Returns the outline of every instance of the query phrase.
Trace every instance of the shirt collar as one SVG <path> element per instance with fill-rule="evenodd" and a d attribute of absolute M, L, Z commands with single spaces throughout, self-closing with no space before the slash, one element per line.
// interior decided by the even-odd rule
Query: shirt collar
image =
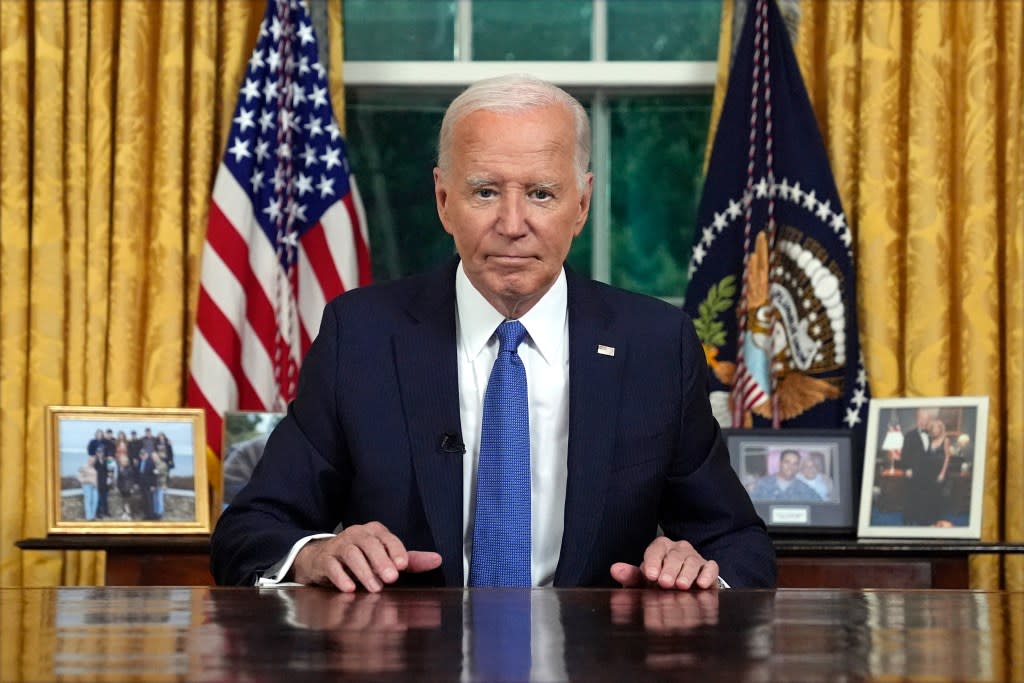
<path fill-rule="evenodd" d="M 529 340 L 548 365 L 555 365 L 561 357 L 560 353 L 565 341 L 565 325 L 567 313 L 567 287 L 564 268 L 551 287 L 533 307 L 519 319 L 528 332 Z M 476 359 L 491 340 L 498 325 L 505 320 L 504 316 L 493 307 L 471 283 L 460 261 L 457 268 L 455 285 L 457 314 L 460 339 L 470 361 Z"/>

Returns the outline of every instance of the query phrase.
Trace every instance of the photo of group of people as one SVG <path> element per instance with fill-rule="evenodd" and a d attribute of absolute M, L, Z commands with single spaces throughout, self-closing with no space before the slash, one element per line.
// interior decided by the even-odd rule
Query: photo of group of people
<path fill-rule="evenodd" d="M 151 423 L 134 421 L 64 420 L 59 426 L 60 462 L 60 514 L 63 521 L 103 522 L 195 520 L 196 516 L 192 425 L 188 422 Z"/>
<path fill-rule="evenodd" d="M 816 444 L 812 446 L 801 444 L 764 446 L 755 442 L 746 443 L 741 458 L 742 466 L 740 477 L 754 502 L 784 502 L 805 503 L 838 502 L 838 490 L 834 481 L 835 459 L 834 446 L 830 444 Z"/>

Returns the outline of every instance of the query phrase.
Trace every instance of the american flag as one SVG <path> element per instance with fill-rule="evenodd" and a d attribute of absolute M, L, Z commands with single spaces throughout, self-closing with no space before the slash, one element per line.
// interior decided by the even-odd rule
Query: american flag
<path fill-rule="evenodd" d="M 370 282 L 370 266 L 366 220 L 328 94 L 325 69 L 319 62 L 316 40 L 305 0 L 270 0 L 237 102 L 227 149 L 215 180 L 202 259 L 201 283 L 192 351 L 187 403 L 205 409 L 208 448 L 218 455 L 225 410 L 282 410 L 294 396 L 299 365 L 317 332 L 324 305 L 341 292 Z"/>

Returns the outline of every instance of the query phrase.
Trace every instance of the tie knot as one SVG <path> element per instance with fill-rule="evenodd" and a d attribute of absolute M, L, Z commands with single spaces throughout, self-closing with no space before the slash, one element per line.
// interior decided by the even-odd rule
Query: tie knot
<path fill-rule="evenodd" d="M 519 346 L 526 334 L 526 328 L 517 320 L 508 320 L 498 325 L 497 332 L 500 344 L 499 352 L 504 351 L 516 352 Z"/>

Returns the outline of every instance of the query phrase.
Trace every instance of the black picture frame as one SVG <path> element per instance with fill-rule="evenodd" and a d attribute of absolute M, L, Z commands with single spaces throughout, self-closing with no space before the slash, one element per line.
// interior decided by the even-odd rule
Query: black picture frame
<path fill-rule="evenodd" d="M 853 434 L 848 430 L 791 429 L 787 430 L 757 429 L 723 429 L 723 436 L 730 454 L 731 463 L 770 532 L 775 535 L 853 535 L 856 529 L 857 496 L 859 491 L 853 459 Z M 783 454 L 794 450 L 799 457 L 796 474 L 788 479 L 780 475 L 784 460 L 792 463 L 792 456 Z"/>

